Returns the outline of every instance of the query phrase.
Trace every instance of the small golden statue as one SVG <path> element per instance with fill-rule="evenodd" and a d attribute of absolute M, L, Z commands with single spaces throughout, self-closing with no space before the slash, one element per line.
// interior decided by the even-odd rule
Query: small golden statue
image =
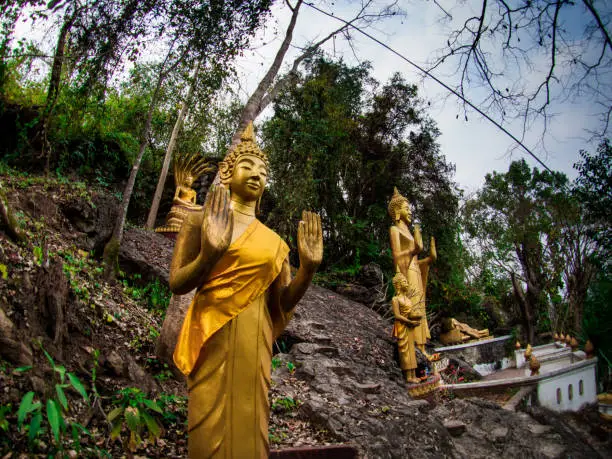
<path fill-rule="evenodd" d="M 515 348 L 517 351 L 521 349 L 521 345 L 520 341 L 517 340 L 515 344 Z"/>
<path fill-rule="evenodd" d="M 190 458 L 232 457 L 239 458 L 267 458 L 269 450 L 268 435 L 269 404 L 268 391 L 270 384 L 272 345 L 292 316 L 294 308 L 307 289 L 322 259 L 323 249 L 321 221 L 319 215 L 304 211 L 297 232 L 300 267 L 292 280 L 288 246 L 279 236 L 256 219 L 256 208 L 264 190 L 269 171 L 267 157 L 255 143 L 252 123 L 242 134 L 240 143 L 230 152 L 219 166 L 221 185 L 211 187 L 202 211 L 188 213 L 177 239 L 170 270 L 170 287 L 174 294 L 182 295 L 198 288 L 185 317 L 174 353 L 175 364 L 187 377 L 189 397 L 188 412 L 188 449 Z"/>
<path fill-rule="evenodd" d="M 397 340 L 398 349 L 399 353 L 400 367 L 407 383 L 416 384 L 420 382 L 416 375 L 417 362 L 415 348 L 414 329 L 421 324 L 422 314 L 415 312 L 409 297 L 409 286 L 405 277 L 398 269 L 393 281 L 395 291 L 395 295 L 392 300 L 392 307 L 395 319 L 392 336 Z"/>
<path fill-rule="evenodd" d="M 531 371 L 530 376 L 538 375 L 541 366 L 535 355 L 531 355 L 529 359 L 529 367 Z"/>
<path fill-rule="evenodd" d="M 407 280 L 409 290 L 408 294 L 414 313 L 422 316 L 419 326 L 414 331 L 416 345 L 425 355 L 425 346 L 430 334 L 426 316 L 426 289 L 429 267 L 437 258 L 435 239 L 431 237 L 430 250 L 430 256 L 418 261 L 418 255 L 423 249 L 423 241 L 419 224 L 414 224 L 414 237 L 410 231 L 409 226 L 413 220 L 408 200 L 398 192 L 396 188 L 388 206 L 388 211 L 394 224 L 390 229 L 390 240 L 394 264 Z"/>
<path fill-rule="evenodd" d="M 156 228 L 155 231 L 160 233 L 175 234 L 179 232 L 183 222 L 189 213 L 201 211 L 203 207 L 196 204 L 196 191 L 191 188 L 195 180 L 205 173 L 213 171 L 214 167 L 203 157 L 198 154 L 193 154 L 185 153 L 176 155 L 174 161 L 174 177 L 176 189 L 172 207 L 166 218 L 166 225 Z"/>
<path fill-rule="evenodd" d="M 492 338 L 488 329 L 477 330 L 464 323 L 460 322 L 453 318 L 449 319 L 442 320 L 442 327 L 443 333 L 440 334 L 440 341 L 445 345 L 459 344 L 468 342 L 472 340 L 480 340 Z M 520 345 L 517 340 L 517 344 Z"/>

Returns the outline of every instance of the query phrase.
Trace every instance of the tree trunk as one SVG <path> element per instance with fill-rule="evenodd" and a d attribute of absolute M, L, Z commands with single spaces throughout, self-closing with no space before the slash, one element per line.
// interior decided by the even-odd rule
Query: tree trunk
<path fill-rule="evenodd" d="M 271 86 L 274 79 L 277 75 L 286 53 L 292 40 L 292 35 L 294 30 L 302 0 L 298 0 L 292 11 L 292 16 L 283 41 L 277 53 L 271 66 L 260 82 L 255 90 L 248 100 L 242 111 L 238 128 L 232 139 L 232 142 L 229 150 L 232 150 L 240 141 L 240 137 L 249 122 L 253 121 L 265 108 L 270 103 L 271 99 L 267 97 L 265 105 L 262 102 L 266 93 Z"/>
<path fill-rule="evenodd" d="M 173 152 L 175 148 L 179 134 L 196 86 L 199 71 L 201 64 L 201 59 L 195 67 L 191 84 L 184 102 L 183 102 L 173 129 L 167 148 L 155 193 L 153 199 L 150 211 L 147 220 L 145 228 L 150 229 L 154 228 L 157 217 L 159 206 L 172 157 Z"/>
<path fill-rule="evenodd" d="M 134 163 L 123 193 L 122 203 L 112 235 L 105 247 L 103 256 L 104 270 L 105 277 L 108 279 L 115 277 L 119 270 L 118 263 L 118 256 L 127 214 L 137 174 L 148 143 L 148 138 L 152 123 L 152 119 L 160 89 L 165 78 L 165 74 L 162 67 L 160 71 L 156 85 L 152 95 L 146 121 L 141 134 L 141 141 L 138 155 Z"/>
<path fill-rule="evenodd" d="M 48 132 L 51 115 L 58 97 L 67 38 L 77 13 L 77 9 L 69 16 L 67 15 L 61 28 L 59 34 L 53 61 L 48 89 L 45 106 L 43 111 L 42 126 L 42 141 L 43 155 L 46 159 L 45 168 L 45 172 L 48 174 L 50 170 L 51 154 L 51 147 L 48 141 Z"/>
<path fill-rule="evenodd" d="M 511 279 L 515 296 L 519 305 L 525 330 L 527 334 L 527 339 L 529 344 L 534 344 L 535 334 L 535 329 L 533 321 L 533 309 L 524 291 L 516 274 L 511 272 Z"/>
<path fill-rule="evenodd" d="M 4 228 L 9 237 L 19 242 L 24 242 L 26 238 L 13 214 L 8 201 L 8 198 L 5 193 L 1 182 L 0 184 L 0 228 Z"/>

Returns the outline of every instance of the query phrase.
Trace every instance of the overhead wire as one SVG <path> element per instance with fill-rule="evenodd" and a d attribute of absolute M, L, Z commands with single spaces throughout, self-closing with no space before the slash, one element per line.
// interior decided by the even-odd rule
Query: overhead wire
<path fill-rule="evenodd" d="M 355 25 L 333 14 L 319 8 L 313 4 L 308 2 L 303 3 L 318 12 L 343 23 L 380 45 L 418 70 L 426 76 L 432 79 L 448 91 L 457 97 L 494 125 L 508 136 L 520 146 L 528 154 L 544 168 L 549 172 L 554 173 L 549 167 L 518 138 L 503 126 L 469 100 L 463 96 L 447 84 L 431 73 L 388 45 Z"/>

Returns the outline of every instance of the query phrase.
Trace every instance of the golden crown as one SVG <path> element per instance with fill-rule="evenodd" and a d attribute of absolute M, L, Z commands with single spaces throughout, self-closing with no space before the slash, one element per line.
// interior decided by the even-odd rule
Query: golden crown
<path fill-rule="evenodd" d="M 388 212 L 392 219 L 396 221 L 399 210 L 404 202 L 408 202 L 407 198 L 400 194 L 397 188 L 398 187 L 394 187 L 394 193 L 389 203 L 388 208 Z"/>
<path fill-rule="evenodd" d="M 241 135 L 241 140 L 239 144 L 227 154 L 223 161 L 219 162 L 219 173 L 220 179 L 223 184 L 228 184 L 231 180 L 235 164 L 241 156 L 250 155 L 257 157 L 262 160 L 267 168 L 269 168 L 269 163 L 267 155 L 260 149 L 255 140 L 254 131 L 252 122 L 249 123 Z"/>
<path fill-rule="evenodd" d="M 406 277 L 401 272 L 398 265 L 397 265 L 396 269 L 396 273 L 392 281 L 396 294 L 396 295 L 399 294 L 402 289 L 402 286 L 407 286 L 408 283 Z"/>

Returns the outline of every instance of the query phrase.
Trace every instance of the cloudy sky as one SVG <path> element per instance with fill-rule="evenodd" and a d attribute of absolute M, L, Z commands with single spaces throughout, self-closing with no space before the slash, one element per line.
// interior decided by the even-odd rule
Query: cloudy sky
<path fill-rule="evenodd" d="M 512 160 L 524 157 L 532 166 L 537 164 L 504 133 L 472 110 L 468 110 L 466 123 L 462 106 L 457 99 L 430 79 L 425 78 L 406 62 L 361 34 L 353 32 L 355 54 L 344 40 L 337 39 L 324 47 L 326 51 L 350 64 L 365 61 L 371 61 L 373 76 L 384 82 L 395 72 L 401 72 L 407 81 L 419 84 L 421 97 L 431 103 L 429 113 L 437 122 L 442 133 L 440 144 L 447 159 L 456 165 L 456 180 L 466 192 L 475 191 L 483 182 L 485 174 L 494 170 L 505 171 Z M 478 15 L 470 8 L 480 8 L 481 1 L 438 0 L 437 4 L 430 0 L 400 0 L 398 6 L 407 14 L 403 17 L 394 17 L 367 29 L 369 33 L 403 55 L 423 66 L 446 43 L 452 26 L 463 22 L 468 15 Z M 543 123 L 535 123 L 525 137 L 524 143 L 552 169 L 561 171 L 573 178 L 576 174 L 572 167 L 578 159 L 579 149 L 595 150 L 595 145 L 588 143 L 589 134 L 585 130 L 598 128 L 598 120 L 592 113 L 592 103 L 575 104 L 567 102 L 557 102 L 551 107 L 554 115 L 546 134 L 542 139 Z M 238 63 L 244 101 L 272 61 L 290 17 L 290 10 L 281 2 L 277 2 L 265 31 L 257 37 L 255 52 L 247 53 Z M 303 4 L 294 35 L 293 44 L 299 46 L 325 36 L 341 24 Z M 353 17 L 361 2 L 345 0 L 317 4 L 321 8 L 347 20 Z M 457 79 L 449 69 L 441 69 L 435 75 L 451 85 Z M 522 121 L 503 123 L 505 127 L 520 138 L 522 130 Z M 525 81 L 525 75 L 508 75 L 510 85 Z M 285 60 L 285 71 L 299 50 L 294 47 Z M 474 100 L 479 100 L 485 93 L 476 89 L 467 93 Z M 535 73 L 529 76 L 528 84 L 536 81 L 538 67 L 535 61 Z M 565 18 L 567 27 L 581 28 L 570 18 Z M 454 19 L 449 20 L 438 5 L 451 14 Z M 278 32 L 278 37 L 274 39 L 274 32 Z"/>
<path fill-rule="evenodd" d="M 407 81 L 419 84 L 420 97 L 430 103 L 429 114 L 437 122 L 442 134 L 439 140 L 443 153 L 449 161 L 456 165 L 456 181 L 468 194 L 482 185 L 485 174 L 494 170 L 506 172 L 510 161 L 524 157 L 532 166 L 538 164 L 511 139 L 491 123 L 472 110 L 467 111 L 467 121 L 460 101 L 437 83 L 421 74 L 413 67 L 383 47 L 357 32 L 351 32 L 352 48 L 341 37 L 324 45 L 324 51 L 352 65 L 365 61 L 371 62 L 373 76 L 383 83 L 395 72 L 400 72 Z M 405 13 L 385 20 L 366 29 L 367 32 L 399 53 L 427 69 L 427 64 L 446 43 L 450 32 L 471 16 L 479 16 L 482 0 L 397 0 L 397 7 Z M 524 144 L 552 169 L 564 172 L 572 179 L 577 174 L 572 166 L 579 158 L 578 151 L 583 148 L 594 153 L 597 145 L 588 141 L 591 136 L 587 131 L 599 128 L 594 100 L 582 99 L 580 103 L 556 100 L 551 106 L 552 118 L 543 137 L 543 123 L 534 123 L 524 137 Z M 271 16 L 253 42 L 253 49 L 237 61 L 241 99 L 245 102 L 271 63 L 284 35 L 291 13 L 284 1 L 275 0 Z M 302 46 L 326 36 L 342 24 L 304 4 L 299 15 L 291 48 L 285 59 L 283 70 L 287 70 Z M 518 72 L 511 66 L 503 69 L 509 87 L 539 84 L 549 58 L 547 54 L 533 55 L 533 73 Z M 352 18 L 365 0 L 323 0 L 315 2 L 318 7 L 338 17 L 348 20 Z M 18 23 L 17 38 L 39 36 L 43 47 L 54 44 L 55 28 L 35 29 L 28 20 Z M 581 11 L 577 7 L 561 18 L 562 27 L 578 36 L 584 27 L 584 17 L 573 13 Z M 458 78 L 450 66 L 437 68 L 434 74 L 452 87 Z M 522 120 L 506 121 L 503 126 L 519 138 L 522 134 Z M 478 102 L 488 94 L 479 88 L 470 88 L 467 93 L 469 99 Z M 607 13 L 612 9 L 612 3 L 607 0 L 596 0 L 596 4 Z M 502 69 L 504 62 L 493 52 L 490 62 Z M 559 75 L 570 71 L 568 66 L 558 65 L 554 74 Z M 388 0 L 374 0 L 379 7 L 386 4 Z M 271 115 L 269 110 L 259 118 Z"/>

